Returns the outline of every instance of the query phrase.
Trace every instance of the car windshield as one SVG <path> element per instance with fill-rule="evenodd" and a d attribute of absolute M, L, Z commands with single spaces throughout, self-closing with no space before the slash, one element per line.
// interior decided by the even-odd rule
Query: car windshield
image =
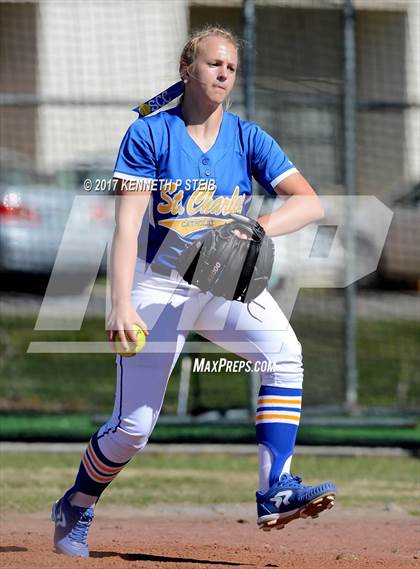
<path fill-rule="evenodd" d="M 24 186 L 34 184 L 34 179 L 33 175 L 29 172 L 21 169 L 13 168 L 2 167 L 0 170 L 0 184 L 3 185 Z"/>
<path fill-rule="evenodd" d="M 394 201 L 397 205 L 406 206 L 411 206 L 420 207 L 420 182 L 419 182 L 407 192 Z"/>
<path fill-rule="evenodd" d="M 84 181 L 89 178 L 94 183 L 98 180 L 109 180 L 112 176 L 112 166 L 108 169 L 102 167 L 98 168 L 88 166 L 86 167 L 78 167 L 70 170 L 63 170 L 56 172 L 55 178 L 55 182 L 58 186 L 66 188 L 79 188 L 83 187 Z"/>
<path fill-rule="evenodd" d="M 23 186 L 35 184 L 34 164 L 28 156 L 24 154 L 6 147 L 1 146 L 0 149 L 0 184 L 3 186 L 13 185 L 14 186 Z"/>

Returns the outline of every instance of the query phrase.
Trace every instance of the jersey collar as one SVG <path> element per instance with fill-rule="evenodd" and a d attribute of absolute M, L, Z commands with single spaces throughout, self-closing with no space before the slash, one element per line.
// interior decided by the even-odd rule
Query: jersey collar
<path fill-rule="evenodd" d="M 213 164 L 225 156 L 228 149 L 231 148 L 235 140 L 236 130 L 234 127 L 231 113 L 224 111 L 218 135 L 214 144 L 207 152 L 203 152 L 201 148 L 197 145 L 186 129 L 185 123 L 183 119 L 181 105 L 178 105 L 169 111 L 174 120 L 174 131 L 183 150 L 192 160 L 199 160 L 207 156 L 211 160 Z"/>

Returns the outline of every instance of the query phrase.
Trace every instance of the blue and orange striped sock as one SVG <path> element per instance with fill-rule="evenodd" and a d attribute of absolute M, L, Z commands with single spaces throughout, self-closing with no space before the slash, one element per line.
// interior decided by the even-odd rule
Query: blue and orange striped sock
<path fill-rule="evenodd" d="M 122 463 L 115 463 L 106 458 L 104 454 L 100 450 L 97 439 L 97 432 L 92 437 L 88 445 L 82 458 L 76 480 L 72 488 L 72 491 L 99 497 L 106 488 L 118 474 L 126 465 L 129 461 Z"/>
<path fill-rule="evenodd" d="M 289 471 L 294 449 L 300 419 L 302 398 L 302 389 L 295 389 L 262 385 L 259 392 L 256 415 L 256 437 L 260 453 L 260 481 L 261 491 L 265 491 L 278 481 L 282 473 Z"/>

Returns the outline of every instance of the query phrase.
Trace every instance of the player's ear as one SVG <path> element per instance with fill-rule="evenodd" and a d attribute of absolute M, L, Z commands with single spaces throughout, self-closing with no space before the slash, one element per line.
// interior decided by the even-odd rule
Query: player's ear
<path fill-rule="evenodd" d="M 189 78 L 189 74 L 188 67 L 185 65 L 183 65 L 180 69 L 180 76 L 183 82 L 186 83 L 187 83 Z"/>

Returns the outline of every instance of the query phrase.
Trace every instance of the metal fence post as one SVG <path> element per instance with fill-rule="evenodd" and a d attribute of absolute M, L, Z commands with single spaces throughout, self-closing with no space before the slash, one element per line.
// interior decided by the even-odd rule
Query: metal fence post
<path fill-rule="evenodd" d="M 244 62 L 244 90 L 245 112 L 246 120 L 251 121 L 255 120 L 255 78 L 254 76 L 255 70 L 255 9 L 254 0 L 243 0 L 243 24 L 244 52 L 243 56 Z"/>
<path fill-rule="evenodd" d="M 249 387 L 250 403 L 249 410 L 253 417 L 255 415 L 257 407 L 257 400 L 260 387 L 261 383 L 261 376 L 260 372 L 251 371 L 249 375 Z"/>
<path fill-rule="evenodd" d="M 347 198 L 347 205 L 345 213 L 346 227 L 346 281 L 350 282 L 354 274 L 355 252 L 354 227 L 354 206 L 353 201 L 356 193 L 355 162 L 356 100 L 356 68 L 355 45 L 355 9 L 352 0 L 344 0 L 343 12 L 344 22 L 344 95 L 343 105 L 344 117 L 344 182 Z M 358 399 L 357 340 L 355 305 L 357 288 L 355 284 L 351 284 L 345 288 L 345 311 L 344 334 L 345 343 L 344 358 L 345 392 L 345 408 L 350 412 L 355 409 Z"/>
<path fill-rule="evenodd" d="M 243 27 L 244 49 L 243 57 L 244 63 L 244 93 L 245 115 L 247 121 L 255 121 L 255 30 L 256 26 L 255 17 L 255 7 L 254 0 L 243 0 Z M 249 390 L 250 402 L 249 409 L 255 416 L 257 396 L 260 382 L 260 374 L 255 372 L 250 372 L 249 377 Z"/>
<path fill-rule="evenodd" d="M 186 417 L 188 412 L 188 402 L 190 387 L 190 382 L 192 367 L 192 359 L 190 355 L 184 355 L 182 359 L 181 367 L 180 380 L 177 409 L 177 415 L 181 417 Z"/>

